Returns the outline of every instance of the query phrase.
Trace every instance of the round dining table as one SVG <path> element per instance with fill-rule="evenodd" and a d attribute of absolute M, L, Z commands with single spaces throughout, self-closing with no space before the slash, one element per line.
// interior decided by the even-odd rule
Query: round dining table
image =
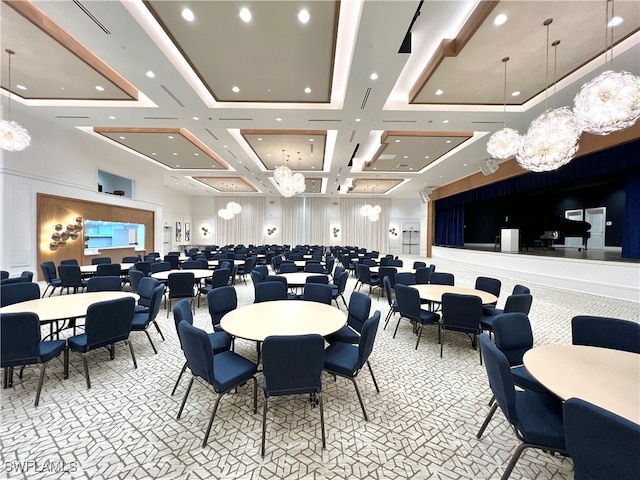
<path fill-rule="evenodd" d="M 544 345 L 532 349 L 526 352 L 523 359 L 525 367 L 538 381 L 561 399 L 566 400 L 572 397 L 580 398 L 640 425 L 640 354 L 613 349 L 580 345 Z"/>
<path fill-rule="evenodd" d="M 428 284 L 417 284 L 410 287 L 416 288 L 420 293 L 420 298 L 431 302 L 440 303 L 442 302 L 442 295 L 446 293 L 451 293 L 467 295 L 474 295 L 480 297 L 483 304 L 490 304 L 497 301 L 497 297 L 490 293 L 484 291 L 470 288 L 446 285 Z"/>
<path fill-rule="evenodd" d="M 414 269 L 410 267 L 405 267 L 387 266 L 390 268 L 394 268 L 396 269 L 396 273 L 414 273 L 415 275 L 415 269 Z M 370 267 L 370 272 L 373 273 L 378 274 L 380 266 L 374 266 Z"/>
<path fill-rule="evenodd" d="M 194 274 L 195 281 L 210 277 L 213 275 L 213 271 L 208 269 L 173 269 L 166 271 L 162 271 L 151 274 L 151 277 L 163 282 L 167 281 L 170 274 L 177 273 L 185 273 L 189 272 Z"/>
<path fill-rule="evenodd" d="M 294 272 L 292 273 L 284 273 L 278 274 L 278 276 L 285 277 L 287 280 L 288 287 L 303 287 L 306 283 L 307 278 L 310 276 L 323 276 L 327 277 L 326 274 L 306 272 Z"/>
<path fill-rule="evenodd" d="M 209 260 L 208 263 L 209 267 L 218 267 L 220 262 L 222 261 L 233 262 L 234 265 L 242 265 L 245 263 L 245 259 L 212 259 L 214 260 Z"/>
<path fill-rule="evenodd" d="M 293 335 L 316 334 L 326 336 L 339 330 L 346 322 L 346 314 L 336 307 L 316 302 L 297 300 L 280 300 L 252 304 L 240 307 L 224 315 L 221 320 L 221 326 L 226 332 L 235 337 L 261 342 L 268 336 L 277 335 Z"/>
<path fill-rule="evenodd" d="M 83 275 L 95 275 L 97 271 L 98 264 L 93 264 L 91 265 L 81 265 L 80 270 Z M 125 274 L 130 268 L 134 266 L 134 263 L 120 263 L 121 273 Z"/>

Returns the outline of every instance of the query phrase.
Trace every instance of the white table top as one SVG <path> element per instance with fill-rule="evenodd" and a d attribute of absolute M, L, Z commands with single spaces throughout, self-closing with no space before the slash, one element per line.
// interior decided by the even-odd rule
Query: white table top
<path fill-rule="evenodd" d="M 485 291 L 462 287 L 445 285 L 425 284 L 410 285 L 420 291 L 420 298 L 428 301 L 440 303 L 442 300 L 442 295 L 445 293 L 451 293 L 467 295 L 474 295 L 480 297 L 483 304 L 489 304 L 497 301 L 497 297 L 494 295 Z"/>
<path fill-rule="evenodd" d="M 158 279 L 156 280 L 164 281 L 168 280 L 168 276 L 173 273 L 184 273 L 188 272 L 193 273 L 196 280 L 210 277 L 214 274 L 212 270 L 204 269 L 172 269 L 172 270 L 153 273 L 151 277 Z"/>
<path fill-rule="evenodd" d="M 538 381 L 563 400 L 573 397 L 580 398 L 601 407 L 640 425 L 640 354 L 605 348 L 576 345 L 546 345 L 530 349 L 524 356 L 524 364 L 527 369 Z"/>
<path fill-rule="evenodd" d="M 346 314 L 336 307 L 315 302 L 299 300 L 280 300 L 252 304 L 238 308 L 224 315 L 221 320 L 221 327 L 231 335 L 249 340 L 262 341 L 269 335 L 292 335 L 315 334 L 325 336 L 335 332 L 346 324 Z"/>
<path fill-rule="evenodd" d="M 397 273 L 415 273 L 414 269 L 410 267 L 404 267 L 406 266 L 401 267 L 389 266 L 389 268 L 395 268 Z M 379 270 L 380 266 L 373 266 L 375 267 L 370 267 L 370 272 L 373 273 L 379 273 Z"/>
<path fill-rule="evenodd" d="M 288 273 L 278 274 L 278 275 L 286 278 L 289 287 L 297 287 L 304 286 L 308 277 L 311 276 L 317 276 L 321 275 L 326 277 L 326 275 L 320 273 L 302 272 L 296 272 L 292 273 Z"/>
<path fill-rule="evenodd" d="M 220 260 L 217 259 L 213 260 L 209 260 L 207 264 L 211 267 L 216 267 L 218 266 L 220 261 L 224 261 L 233 262 L 234 265 L 240 265 L 245 263 L 245 259 L 233 259 L 235 260 L 228 259 L 224 259 Z"/>
<path fill-rule="evenodd" d="M 129 292 L 97 292 L 60 295 L 21 302 L 0 308 L 0 313 L 32 312 L 37 314 L 42 322 L 47 322 L 72 318 L 84 317 L 89 306 L 94 303 L 126 297 L 131 297 L 137 300 L 139 295 Z"/>
<path fill-rule="evenodd" d="M 99 265 L 81 265 L 80 268 L 81 273 L 86 274 L 95 274 L 97 271 L 97 266 Z M 134 263 L 119 263 L 122 272 L 127 272 L 130 268 L 134 266 Z"/>

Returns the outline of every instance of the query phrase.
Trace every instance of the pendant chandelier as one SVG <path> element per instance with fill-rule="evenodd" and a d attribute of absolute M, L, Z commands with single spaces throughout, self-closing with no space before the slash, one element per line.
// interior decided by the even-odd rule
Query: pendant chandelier
<path fill-rule="evenodd" d="M 381 207 L 378 205 L 373 206 L 367 203 L 360 208 L 360 215 L 364 217 L 368 218 L 369 221 L 374 222 L 378 221 L 381 211 Z M 377 184 L 376 186 L 376 193 L 377 191 Z M 366 186 L 365 189 L 366 192 Z"/>
<path fill-rule="evenodd" d="M 524 168 L 531 171 L 540 172 L 555 170 L 571 161 L 578 149 L 578 142 L 581 134 L 581 130 L 576 117 L 569 107 L 547 109 L 548 75 L 549 45 L 549 26 L 554 19 L 547 19 L 543 24 L 547 29 L 547 56 L 545 100 L 545 111 L 531 123 L 527 132 L 524 136 L 516 156 L 518 163 Z M 555 63 L 557 66 L 557 47 L 560 43 L 559 39 L 553 42 L 555 53 Z M 555 66 L 554 68 L 554 101 L 555 97 Z"/>
<path fill-rule="evenodd" d="M 606 135 L 616 131 L 625 129 L 633 125 L 640 117 L 640 77 L 627 72 L 616 72 L 608 70 L 583 85 L 574 100 L 574 112 L 583 131 L 598 135 Z M 613 25 L 609 23 L 614 16 L 614 5 L 613 0 L 606 0 L 605 34 L 605 46 L 609 48 L 605 52 L 605 65 L 607 61 L 607 51 L 611 52 L 610 67 L 613 62 Z M 611 2 L 611 19 L 609 17 L 609 2 Z M 607 41 L 610 27 L 610 42 Z"/>
<path fill-rule="evenodd" d="M 242 211 L 241 205 L 233 201 L 227 202 L 226 208 L 220 209 L 218 211 L 218 216 L 226 220 L 230 220 L 236 215 L 240 214 Z"/>
<path fill-rule="evenodd" d="M 30 145 L 31 139 L 29 132 L 17 122 L 11 120 L 11 56 L 15 54 L 14 50 L 4 49 L 9 56 L 8 65 L 8 84 L 7 88 L 8 96 L 8 120 L 0 120 L 0 148 L 7 151 L 20 151 L 25 149 Z"/>
<path fill-rule="evenodd" d="M 507 63 L 510 57 L 505 57 L 501 60 L 504 64 L 504 79 L 503 102 L 503 128 L 492 135 L 487 143 L 487 151 L 492 158 L 505 160 L 513 156 L 517 153 L 522 141 L 522 137 L 517 130 L 506 127 L 506 105 L 507 83 Z"/>
<path fill-rule="evenodd" d="M 283 160 L 283 164 L 277 167 L 274 171 L 274 178 L 278 184 L 283 195 L 287 198 L 291 197 L 298 193 L 303 193 L 306 189 L 306 184 L 305 177 L 300 173 L 292 173 L 292 171 L 288 165 L 289 156 L 287 156 L 287 162 L 285 165 L 285 151 L 283 148 L 282 152 Z M 300 152 L 298 152 L 298 161 L 301 162 Z"/>

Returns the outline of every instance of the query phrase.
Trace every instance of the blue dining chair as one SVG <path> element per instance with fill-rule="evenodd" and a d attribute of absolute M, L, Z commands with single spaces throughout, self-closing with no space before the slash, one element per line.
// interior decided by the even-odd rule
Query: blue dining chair
<path fill-rule="evenodd" d="M 50 296 L 54 293 L 55 289 L 61 286 L 62 284 L 61 280 L 57 276 L 56 268 L 54 262 L 49 261 L 41 263 L 41 270 L 43 274 L 44 279 L 47 284 L 46 288 L 42 295 L 43 299 L 46 294 L 49 288 L 53 288 L 52 289 L 49 295 Z"/>
<path fill-rule="evenodd" d="M 207 294 L 207 300 L 209 312 L 214 330 L 215 332 L 223 331 L 220 326 L 220 322 L 223 316 L 231 311 L 236 309 L 238 304 L 237 293 L 234 287 L 228 285 L 214 288 Z"/>
<path fill-rule="evenodd" d="M 413 324 L 415 332 L 418 334 L 415 349 L 417 349 L 425 325 L 438 325 L 440 318 L 438 314 L 421 308 L 420 295 L 417 289 L 400 283 L 396 283 L 395 290 L 399 316 L 394 332 L 393 337 L 395 339 L 401 319 L 405 318 Z M 440 337 L 440 330 L 438 330 L 439 334 Z"/>
<path fill-rule="evenodd" d="M 285 284 L 283 282 L 275 281 L 264 281 L 255 286 L 255 290 L 254 303 L 258 303 L 263 302 L 279 300 L 287 300 L 287 293 Z"/>
<path fill-rule="evenodd" d="M 165 340 L 156 318 L 161 307 L 162 300 L 165 290 L 164 285 L 160 284 L 153 289 L 150 301 L 149 310 L 146 312 L 141 312 L 135 313 L 132 321 L 131 330 L 134 331 L 144 331 L 150 343 L 155 354 L 157 354 L 157 350 L 147 329 L 153 324 L 164 342 Z"/>
<path fill-rule="evenodd" d="M 0 285 L 0 307 L 2 307 L 26 301 L 38 299 L 40 298 L 40 288 L 38 284 L 33 282 L 24 282 L 20 283 Z"/>
<path fill-rule="evenodd" d="M 253 381 L 254 414 L 257 412 L 257 382 L 255 376 L 258 366 L 247 359 L 231 351 L 226 351 L 214 355 L 208 335 L 205 331 L 197 328 L 183 320 L 178 325 L 178 332 L 181 344 L 192 376 L 182 401 L 177 417 L 180 418 L 195 379 L 200 378 L 212 387 L 217 394 L 213 409 L 203 441 L 202 447 L 206 446 L 219 403 L 223 395 L 245 383 L 249 380 Z"/>
<path fill-rule="evenodd" d="M 322 390 L 322 373 L 324 366 L 324 341 L 321 335 L 310 335 L 276 336 L 267 336 L 263 343 L 262 359 L 264 380 L 263 385 L 264 398 L 263 405 L 262 439 L 261 454 L 264 458 L 265 450 L 266 422 L 269 397 L 277 396 L 311 394 L 314 401 L 317 400 L 319 407 L 322 442 L 322 448 L 326 447 Z"/>
<path fill-rule="evenodd" d="M 467 295 L 452 293 L 444 293 L 442 296 L 441 308 L 440 331 L 440 356 L 442 359 L 445 334 L 446 331 L 454 331 L 467 334 L 471 339 L 472 348 L 478 348 L 477 337 L 482 332 L 480 323 L 482 319 L 482 302 L 481 298 L 475 295 Z M 482 366 L 482 355 L 479 350 L 480 363 Z"/>
<path fill-rule="evenodd" d="M 34 406 L 38 406 L 45 374 L 46 367 L 50 361 L 65 351 L 66 340 L 41 341 L 40 322 L 38 315 L 30 312 L 0 314 L 0 337 L 2 341 L 0 345 L 0 368 L 4 368 L 4 387 L 11 387 L 13 383 L 13 367 L 35 364 L 41 364 L 40 373 L 36 390 Z"/>
<path fill-rule="evenodd" d="M 572 318 L 571 324 L 572 330 L 572 343 L 575 345 L 583 345 L 614 349 L 636 353 L 640 353 L 640 324 L 634 321 L 620 319 L 609 317 L 583 315 L 579 315 Z"/>
<path fill-rule="evenodd" d="M 122 282 L 120 276 L 96 276 L 88 279 L 87 282 L 87 292 L 116 291 L 122 291 Z"/>
<path fill-rule="evenodd" d="M 302 300 L 316 302 L 331 305 L 332 297 L 332 289 L 330 285 L 321 283 L 307 283 L 304 287 L 302 296 Z"/>

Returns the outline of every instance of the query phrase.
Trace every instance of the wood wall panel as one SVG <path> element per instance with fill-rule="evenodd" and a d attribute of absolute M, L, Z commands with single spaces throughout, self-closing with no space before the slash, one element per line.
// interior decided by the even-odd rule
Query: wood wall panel
<path fill-rule="evenodd" d="M 84 231 L 80 232 L 77 240 L 68 240 L 66 244 L 53 251 L 48 248 L 55 225 L 59 223 L 63 225 L 63 229 L 69 224 L 74 224 L 76 216 L 84 219 L 143 224 L 145 224 L 145 242 L 144 249 L 148 252 L 153 251 L 155 243 L 154 236 L 154 212 L 152 211 L 88 201 L 39 193 L 37 197 L 37 232 L 38 266 L 44 261 L 52 261 L 58 266 L 61 260 L 75 258 L 80 265 L 90 263 L 90 259 L 103 256 L 112 256 L 113 260 L 119 262 L 122 255 L 117 258 L 110 254 L 111 250 L 103 250 L 100 255 L 84 256 Z M 38 268 L 38 279 L 44 280 Z M 120 248 L 113 251 L 119 252 Z"/>

